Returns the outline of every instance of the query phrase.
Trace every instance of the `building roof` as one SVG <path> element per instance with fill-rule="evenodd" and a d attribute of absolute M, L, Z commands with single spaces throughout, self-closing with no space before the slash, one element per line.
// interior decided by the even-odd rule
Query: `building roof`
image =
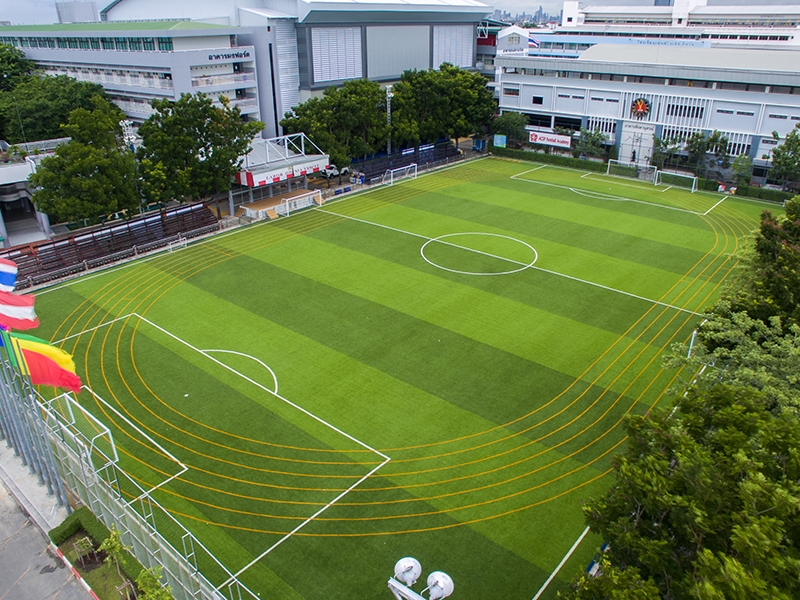
<path fill-rule="evenodd" d="M 226 25 L 218 25 L 186 20 L 160 20 L 158 21 L 124 21 L 102 22 L 60 24 L 42 25 L 13 25 L 0 27 L 0 36 L 4 33 L 46 32 L 59 33 L 131 31 L 170 31 L 203 30 L 227 28 L 233 28 Z"/>
<path fill-rule="evenodd" d="M 706 48 L 636 45 L 635 50 L 629 45 L 597 44 L 584 51 L 580 56 L 580 60 L 610 63 L 630 63 L 691 68 L 708 68 L 740 70 L 797 73 L 797 66 L 800 62 L 800 51 L 792 49 L 776 50 L 722 48 Z"/>
<path fill-rule="evenodd" d="M 626 15 L 635 14 L 642 14 L 672 16 L 673 6 L 589 6 L 582 10 L 583 13 L 606 14 L 622 14 Z"/>
<path fill-rule="evenodd" d="M 776 18 L 785 15 L 796 15 L 800 14 L 800 6 L 796 5 L 716 5 L 712 6 L 699 6 L 690 10 L 690 15 L 709 15 L 738 16 L 747 15 L 756 18 Z"/>

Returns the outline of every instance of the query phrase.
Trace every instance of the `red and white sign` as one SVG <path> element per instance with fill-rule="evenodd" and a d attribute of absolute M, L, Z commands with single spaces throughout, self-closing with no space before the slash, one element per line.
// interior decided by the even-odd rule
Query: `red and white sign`
<path fill-rule="evenodd" d="M 531 131 L 529 134 L 529 139 L 530 143 L 566 148 L 570 148 L 572 139 L 571 136 L 543 132 Z"/>
<path fill-rule="evenodd" d="M 326 167 L 328 163 L 328 156 L 323 156 L 302 164 L 296 165 L 293 168 L 295 176 L 301 176 L 313 173 L 317 173 Z"/>

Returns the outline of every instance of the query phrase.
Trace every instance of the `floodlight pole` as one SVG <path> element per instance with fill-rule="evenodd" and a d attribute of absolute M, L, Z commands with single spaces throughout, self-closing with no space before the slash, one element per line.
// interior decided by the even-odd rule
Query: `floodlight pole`
<path fill-rule="evenodd" d="M 391 100 L 394 95 L 392 91 L 392 84 L 387 84 L 386 87 L 386 95 L 387 117 L 387 124 L 389 128 L 389 135 L 387 141 L 387 156 L 390 156 L 392 151 L 391 140 L 392 135 L 391 126 Z"/>

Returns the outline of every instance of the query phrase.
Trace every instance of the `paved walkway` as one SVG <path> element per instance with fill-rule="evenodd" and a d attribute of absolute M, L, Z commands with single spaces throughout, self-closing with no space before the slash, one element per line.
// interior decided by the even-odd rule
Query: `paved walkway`
<path fill-rule="evenodd" d="M 44 532 L 57 525 L 66 517 L 66 509 L 57 507 L 56 502 L 29 472 L 6 446 L 4 441 L 0 441 L 0 600 L 91 600 L 90 595 L 60 559 L 48 550 L 49 540 Z"/>

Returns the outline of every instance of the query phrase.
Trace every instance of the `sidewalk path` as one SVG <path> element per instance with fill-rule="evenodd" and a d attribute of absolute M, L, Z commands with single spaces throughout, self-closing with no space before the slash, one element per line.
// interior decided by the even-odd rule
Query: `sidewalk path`
<path fill-rule="evenodd" d="M 45 487 L 39 486 L 37 481 L 5 445 L 5 441 L 0 443 L 0 600 L 90 600 L 90 595 L 60 559 L 48 550 L 49 540 L 43 531 L 57 525 L 66 515 L 66 510 L 56 508 L 54 499 L 48 495 Z"/>

